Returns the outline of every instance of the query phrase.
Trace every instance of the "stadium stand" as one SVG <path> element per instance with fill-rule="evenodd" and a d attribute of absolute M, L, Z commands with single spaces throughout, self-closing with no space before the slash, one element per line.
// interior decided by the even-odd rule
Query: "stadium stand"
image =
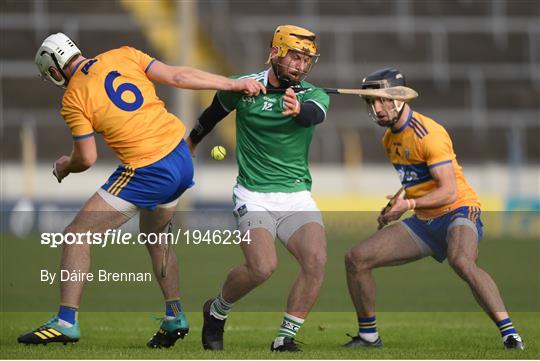
<path fill-rule="evenodd" d="M 445 125 L 453 135 L 460 157 L 464 162 L 507 161 L 512 148 L 521 154 L 522 162 L 537 163 L 540 159 L 540 145 L 535 141 L 540 135 L 540 48 L 540 3 L 533 1 L 437 1 L 405 0 L 397 2 L 371 0 L 361 1 L 303 1 L 289 2 L 274 0 L 262 2 L 204 0 L 197 3 L 202 40 L 197 43 L 206 46 L 224 67 L 198 63 L 213 71 L 244 72 L 262 68 L 266 59 L 268 39 L 277 24 L 288 22 L 308 26 L 319 34 L 322 56 L 310 79 L 315 83 L 326 86 L 356 87 L 365 73 L 383 66 L 397 66 L 408 76 L 409 83 L 419 91 L 418 107 Z M 1 66 L 3 160 L 17 160 L 20 156 L 19 135 L 21 122 L 35 123 L 40 160 L 52 160 L 66 145 L 59 132 L 66 132 L 59 117 L 57 103 L 62 91 L 40 86 L 32 61 L 34 52 L 45 33 L 58 30 L 68 32 L 83 45 L 86 54 L 93 54 L 124 44 L 130 44 L 165 58 L 175 44 L 164 46 L 153 37 L 127 2 L 101 1 L 3 1 L 0 44 Z M 358 139 L 362 142 L 362 158 L 351 161 L 378 162 L 385 158 L 378 148 L 380 131 L 370 123 L 358 98 L 333 96 L 330 116 L 318 132 L 312 150 L 312 161 L 326 163 L 349 161 L 348 151 Z M 160 92 L 167 102 L 171 97 L 171 92 Z M 111 159 L 112 154 L 106 151 L 102 156 Z M 168 12 L 176 11 L 169 1 Z"/>

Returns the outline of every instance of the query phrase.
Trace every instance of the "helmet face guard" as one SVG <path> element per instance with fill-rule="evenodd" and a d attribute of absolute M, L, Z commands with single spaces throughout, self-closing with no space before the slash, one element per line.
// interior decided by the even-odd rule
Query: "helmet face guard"
<path fill-rule="evenodd" d="M 396 112 L 396 116 L 392 117 L 391 119 L 385 120 L 380 120 L 375 109 L 375 101 L 377 98 L 366 97 L 365 100 L 367 104 L 367 110 L 368 114 L 373 121 L 379 125 L 385 127 L 392 127 L 400 118 L 403 112 L 404 108 L 405 102 L 396 100 L 392 100 L 394 107 L 389 110 Z M 378 98 L 383 105 L 388 100 L 384 98 Z"/>
<path fill-rule="evenodd" d="M 45 39 L 35 55 L 35 63 L 39 71 L 39 75 L 42 79 L 50 82 L 57 86 L 65 88 L 69 81 L 63 69 L 74 57 L 82 53 L 72 40 L 63 33 L 57 33 L 51 35 Z M 51 67 L 57 69 L 62 76 L 62 80 L 56 80 L 49 71 Z"/>
<path fill-rule="evenodd" d="M 400 118 L 404 109 L 405 102 L 387 98 L 381 98 L 365 97 L 368 114 L 372 120 L 382 127 L 392 127 Z M 406 82 L 404 77 L 398 70 L 391 68 L 384 68 L 376 71 L 363 79 L 361 89 L 387 89 L 397 87 L 406 87 Z M 389 120 L 380 120 L 375 109 L 375 101 L 377 98 L 383 105 L 390 100 L 393 102 L 394 106 L 392 109 L 383 109 L 386 111 L 393 111 L 397 114 Z"/>
<path fill-rule="evenodd" d="M 290 49 L 288 53 L 291 52 L 296 52 L 304 56 L 308 57 L 307 66 L 303 69 L 299 69 L 291 64 L 292 60 L 291 57 L 275 57 L 269 61 L 276 76 L 280 82 L 281 86 L 286 88 L 292 86 L 297 85 L 307 77 L 311 70 L 318 60 L 319 55 L 312 55 L 303 51 L 299 51 L 295 49 Z M 292 78 L 290 74 L 295 74 L 293 73 L 297 73 L 297 77 Z"/>
<path fill-rule="evenodd" d="M 271 52 L 267 62 L 271 64 L 273 70 L 282 87 L 287 87 L 298 84 L 305 79 L 318 60 L 319 56 L 317 49 L 317 45 L 315 41 L 315 34 L 306 29 L 291 25 L 282 25 L 277 27 L 272 40 L 271 47 L 277 49 L 277 53 L 273 55 Z M 289 52 L 294 52 L 304 57 L 308 57 L 309 60 L 305 69 L 300 70 L 290 64 L 292 60 L 291 57 L 288 57 L 289 61 L 286 60 Z M 290 73 L 298 73 L 297 79 L 292 79 Z"/>

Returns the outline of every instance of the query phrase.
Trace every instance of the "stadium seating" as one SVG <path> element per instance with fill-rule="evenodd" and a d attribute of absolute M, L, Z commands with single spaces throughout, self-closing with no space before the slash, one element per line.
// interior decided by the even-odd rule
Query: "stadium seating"
<path fill-rule="evenodd" d="M 455 146 L 463 162 L 507 161 L 511 148 L 520 152 L 522 161 L 539 163 L 540 147 L 535 140 L 539 138 L 540 60 L 540 4 L 533 1 L 499 1 L 495 2 L 406 0 L 395 2 L 379 0 L 355 1 L 305 1 L 287 2 L 271 0 L 262 2 L 205 0 L 197 2 L 198 22 L 207 39 L 204 43 L 217 51 L 214 56 L 231 67 L 232 72 L 248 72 L 264 68 L 271 34 L 277 24 L 288 22 L 309 27 L 319 34 L 321 57 L 310 78 L 314 83 L 331 87 L 357 87 L 363 75 L 379 67 L 396 65 L 407 75 L 410 85 L 419 91 L 418 110 L 442 122 L 454 136 Z M 2 13 L 0 53 L 3 125 L 2 134 L 3 160 L 18 161 L 20 157 L 19 131 L 22 122 L 35 123 L 40 160 L 51 160 L 69 146 L 69 136 L 58 114 L 61 90 L 42 86 L 33 65 L 34 50 L 49 31 L 66 31 L 82 44 L 86 54 L 94 54 L 126 43 L 160 56 L 159 47 L 154 45 L 130 11 L 120 3 L 106 0 L 67 2 L 43 1 L 34 2 L 9 0 L 0 4 Z M 362 158 L 352 161 L 379 162 L 384 156 L 378 147 L 381 131 L 371 124 L 359 98 L 334 95 L 328 120 L 317 131 L 312 149 L 313 162 L 332 163 L 346 161 L 348 148 L 342 134 L 355 132 L 362 146 Z M 511 143 L 511 127 L 516 127 L 521 134 L 521 144 Z M 159 93 L 167 101 L 173 101 L 173 91 L 160 89 Z M 105 150 L 99 156 L 112 160 L 112 153 Z"/>

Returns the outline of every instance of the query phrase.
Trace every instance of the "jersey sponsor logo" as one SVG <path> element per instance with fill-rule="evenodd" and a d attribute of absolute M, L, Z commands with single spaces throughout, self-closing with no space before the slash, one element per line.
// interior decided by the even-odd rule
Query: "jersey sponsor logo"
<path fill-rule="evenodd" d="M 399 179 L 403 186 L 408 187 L 428 181 L 432 179 L 429 169 L 426 163 L 410 164 L 400 164 L 394 163 L 395 170 L 397 171 Z"/>
<path fill-rule="evenodd" d="M 265 101 L 272 102 L 270 103 L 275 103 L 277 100 L 278 99 L 267 96 L 264 96 L 263 99 Z"/>
<path fill-rule="evenodd" d="M 418 174 L 416 172 L 411 170 L 407 170 L 403 168 L 398 168 L 400 169 L 397 169 L 398 176 L 400 180 L 401 183 L 408 183 L 413 182 L 418 180 L 419 178 Z"/>

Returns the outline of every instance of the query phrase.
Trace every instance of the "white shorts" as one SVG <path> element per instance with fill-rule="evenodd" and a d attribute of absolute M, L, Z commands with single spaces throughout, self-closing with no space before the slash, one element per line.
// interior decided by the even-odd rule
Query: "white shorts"
<path fill-rule="evenodd" d="M 263 193 L 251 191 L 241 185 L 236 185 L 233 190 L 234 214 L 238 223 L 238 227 L 241 232 L 256 228 L 266 228 L 275 240 L 276 237 L 286 244 L 295 231 L 305 224 L 314 222 L 324 226 L 321 213 L 309 191 L 304 191 L 288 193 L 280 192 Z"/>

